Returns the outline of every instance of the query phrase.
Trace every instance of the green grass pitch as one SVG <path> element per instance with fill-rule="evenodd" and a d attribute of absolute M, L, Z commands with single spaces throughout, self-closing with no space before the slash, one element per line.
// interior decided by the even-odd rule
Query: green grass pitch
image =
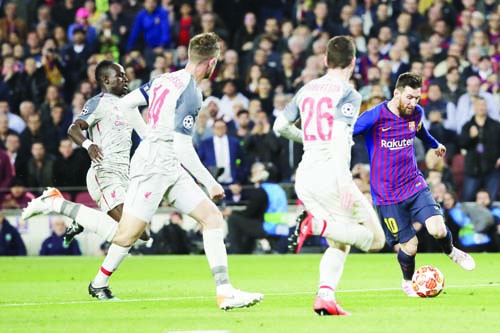
<path fill-rule="evenodd" d="M 216 308 L 213 282 L 204 256 L 130 256 L 113 276 L 111 286 L 115 295 L 121 298 L 121 302 L 99 302 L 87 295 L 87 285 L 95 274 L 103 258 L 91 257 L 52 257 L 0 258 L 0 332 L 52 332 L 76 333 L 81 332 L 132 332 L 217 331 L 250 333 L 257 332 L 351 332 L 453 332 L 500 332 L 500 254 L 474 254 L 478 267 L 472 272 L 465 272 L 442 254 L 418 254 L 417 266 L 428 264 L 438 267 L 445 275 L 445 289 L 441 295 L 434 299 L 407 298 L 400 289 L 400 273 L 395 254 L 353 254 L 348 257 L 343 277 L 336 294 L 343 307 L 353 314 L 349 317 L 319 317 L 311 310 L 317 285 L 320 255 L 229 256 L 230 274 L 233 285 L 244 290 L 261 292 L 265 294 L 264 301 L 258 306 L 225 312 Z"/>

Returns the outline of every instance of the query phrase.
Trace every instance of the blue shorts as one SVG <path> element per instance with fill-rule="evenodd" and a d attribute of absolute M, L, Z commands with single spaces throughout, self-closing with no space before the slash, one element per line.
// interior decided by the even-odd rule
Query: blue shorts
<path fill-rule="evenodd" d="M 433 216 L 442 214 L 440 206 L 433 198 L 429 188 L 425 188 L 411 197 L 397 204 L 381 206 L 376 206 L 386 237 L 386 239 L 390 246 L 400 243 L 406 243 L 417 234 L 413 226 L 413 222 L 424 224 L 427 219 Z"/>

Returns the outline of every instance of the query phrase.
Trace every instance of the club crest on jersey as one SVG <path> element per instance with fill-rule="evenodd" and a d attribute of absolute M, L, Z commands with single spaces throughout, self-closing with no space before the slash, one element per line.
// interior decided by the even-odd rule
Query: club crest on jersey
<path fill-rule="evenodd" d="M 89 108 L 86 106 L 84 106 L 81 112 L 81 115 L 87 115 L 85 114 L 89 113 Z"/>
<path fill-rule="evenodd" d="M 408 127 L 411 132 L 415 132 L 416 128 L 415 121 L 412 121 L 408 123 Z"/>
<path fill-rule="evenodd" d="M 348 103 L 342 105 L 341 110 L 342 114 L 347 117 L 353 117 L 355 113 L 355 109 L 353 105 L 354 104 Z"/>
<path fill-rule="evenodd" d="M 194 117 L 191 115 L 187 115 L 183 120 L 183 127 L 187 129 L 191 129 L 194 125 Z"/>

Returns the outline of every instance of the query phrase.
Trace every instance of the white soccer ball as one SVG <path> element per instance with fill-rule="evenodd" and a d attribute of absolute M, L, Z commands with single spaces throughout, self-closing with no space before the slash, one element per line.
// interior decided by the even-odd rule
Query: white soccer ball
<path fill-rule="evenodd" d="M 444 275 L 435 267 L 428 265 L 424 266 L 421 266 L 414 274 L 412 278 L 412 285 L 414 290 L 419 297 L 435 297 L 439 295 L 442 291 L 444 287 Z"/>

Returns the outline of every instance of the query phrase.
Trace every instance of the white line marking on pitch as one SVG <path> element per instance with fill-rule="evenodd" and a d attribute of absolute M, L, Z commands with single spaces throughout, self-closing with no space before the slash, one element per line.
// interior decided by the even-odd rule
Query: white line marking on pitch
<path fill-rule="evenodd" d="M 56 305 L 73 305 L 92 304 L 121 303 L 151 302 L 158 301 L 174 301 L 197 300 L 213 299 L 213 296 L 187 296 L 183 297 L 170 297 L 154 298 L 132 299 L 122 299 L 118 301 L 98 301 L 94 300 L 86 301 L 75 301 L 53 302 L 41 302 L 19 303 L 8 303 L 0 304 L 0 308 L 15 307 L 37 306 Z M 358 289 L 338 290 L 337 293 L 349 293 L 370 292 L 397 291 L 401 288 L 371 288 L 367 289 Z M 460 285 L 447 285 L 446 289 L 452 288 L 453 289 L 473 288 L 492 287 L 500 287 L 500 283 L 490 283 L 486 284 Z M 286 293 L 270 292 L 264 294 L 267 296 L 283 296 L 306 295 L 314 294 L 316 292 L 288 292 Z"/>

